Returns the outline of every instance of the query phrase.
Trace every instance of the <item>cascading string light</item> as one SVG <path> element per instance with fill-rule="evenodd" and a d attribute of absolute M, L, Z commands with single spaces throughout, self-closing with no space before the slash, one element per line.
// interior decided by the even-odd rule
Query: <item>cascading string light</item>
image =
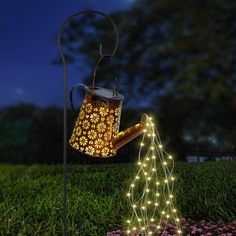
<path fill-rule="evenodd" d="M 132 209 L 132 214 L 131 218 L 127 220 L 127 228 L 126 232 L 129 236 L 133 231 L 137 232 L 141 235 L 162 235 L 166 228 L 168 222 L 173 222 L 176 226 L 176 235 L 182 235 L 180 224 L 180 222 L 177 211 L 174 205 L 174 194 L 173 194 L 175 178 L 172 174 L 174 167 L 174 158 L 166 152 L 161 141 L 159 133 L 155 126 L 151 117 L 147 117 L 147 122 L 145 127 L 140 145 L 137 164 L 139 168 L 137 173 L 132 181 L 127 193 L 127 197 Z M 157 175 L 157 171 L 161 169 L 162 175 Z M 141 190 L 138 188 L 142 186 Z M 162 167 L 158 169 L 158 166 Z"/>

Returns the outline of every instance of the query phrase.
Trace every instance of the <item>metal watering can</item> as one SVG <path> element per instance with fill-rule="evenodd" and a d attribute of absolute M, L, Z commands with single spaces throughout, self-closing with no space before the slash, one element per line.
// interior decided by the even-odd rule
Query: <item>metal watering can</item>
<path fill-rule="evenodd" d="M 145 126 L 145 115 L 143 115 L 140 123 L 136 124 L 131 127 L 119 132 L 120 119 L 123 99 L 124 101 L 124 96 L 120 94 L 118 89 L 117 74 L 115 77 L 116 87 L 112 90 L 95 86 L 95 80 L 97 67 L 104 57 L 101 57 L 98 61 L 94 69 L 92 87 L 88 87 L 83 84 L 78 84 L 72 87 L 70 93 L 70 102 L 72 110 L 74 113 L 73 96 L 73 92 L 75 88 L 82 87 L 86 92 L 84 100 L 81 107 L 71 136 L 69 140 L 71 147 L 81 152 L 90 156 L 104 158 L 114 156 L 119 148 L 138 136 L 142 134 Z"/>

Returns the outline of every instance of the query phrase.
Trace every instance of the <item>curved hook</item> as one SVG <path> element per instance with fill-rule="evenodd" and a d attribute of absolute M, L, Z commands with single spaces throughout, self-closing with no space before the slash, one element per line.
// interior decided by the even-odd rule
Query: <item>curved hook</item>
<path fill-rule="evenodd" d="M 63 62 L 64 65 L 66 63 L 65 58 L 63 54 L 61 38 L 62 33 L 64 29 L 64 26 L 68 23 L 74 18 L 83 14 L 95 14 L 103 16 L 108 19 L 111 23 L 114 29 L 116 36 L 116 40 L 114 48 L 112 52 L 109 56 L 111 57 L 114 56 L 118 48 L 119 42 L 119 32 L 117 27 L 115 23 L 112 18 L 104 13 L 94 10 L 87 10 L 79 12 L 78 12 L 65 19 L 61 25 L 58 35 L 58 45 L 60 53 L 61 58 Z M 101 57 L 107 56 L 103 53 L 102 48 L 102 44 L 100 44 L 99 47 L 99 53 Z"/>

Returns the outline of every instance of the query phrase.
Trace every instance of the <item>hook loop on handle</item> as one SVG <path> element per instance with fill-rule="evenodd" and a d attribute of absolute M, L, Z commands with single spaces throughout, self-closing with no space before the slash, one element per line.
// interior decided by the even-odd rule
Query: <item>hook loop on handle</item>
<path fill-rule="evenodd" d="M 115 82 L 115 86 L 113 90 L 113 94 L 114 96 L 118 95 L 119 91 L 118 84 L 118 78 L 117 65 L 117 61 L 109 55 L 106 54 L 106 55 L 101 56 L 98 60 L 95 66 L 93 74 L 92 89 L 92 91 L 94 91 L 96 86 L 95 85 L 96 75 L 99 64 L 104 60 L 109 60 L 115 68 L 115 79 L 114 77 Z"/>

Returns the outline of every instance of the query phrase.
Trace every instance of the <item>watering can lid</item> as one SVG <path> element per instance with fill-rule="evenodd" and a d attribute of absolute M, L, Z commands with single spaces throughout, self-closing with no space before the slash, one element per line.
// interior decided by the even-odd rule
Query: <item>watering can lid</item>
<path fill-rule="evenodd" d="M 113 90 L 112 90 L 105 88 L 99 87 L 95 87 L 93 91 L 92 88 L 90 88 L 86 87 L 86 90 L 91 93 L 92 93 L 97 96 L 99 97 L 106 98 L 106 99 L 119 101 L 124 100 L 124 96 L 119 93 L 115 95 Z"/>

